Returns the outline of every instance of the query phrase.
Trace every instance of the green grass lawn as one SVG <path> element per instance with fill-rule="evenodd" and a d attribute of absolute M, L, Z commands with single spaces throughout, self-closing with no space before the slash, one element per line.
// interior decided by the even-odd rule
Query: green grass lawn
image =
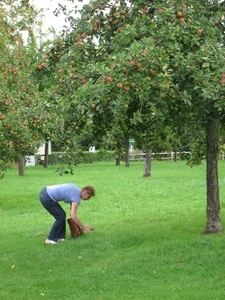
<path fill-rule="evenodd" d="M 83 164 L 74 168 L 74 175 L 59 176 L 55 171 L 57 166 L 52 166 L 47 169 L 40 167 L 27 167 L 25 177 L 19 177 L 17 168 L 12 168 L 0 183 L 0 236 L 1 240 L 0 245 L 1 252 L 0 259 L 0 300 L 34 300 L 38 299 L 61 300 L 146 300 L 217 300 L 225 299 L 225 238 L 224 233 L 213 235 L 202 235 L 206 222 L 206 183 L 205 164 L 191 169 L 183 162 L 160 162 L 154 161 L 152 165 L 152 178 L 142 177 L 144 165 L 140 162 L 133 162 L 129 168 L 114 165 L 114 162 L 108 163 Z M 93 226 L 95 230 L 75 240 L 71 238 L 67 226 L 67 242 L 54 245 L 45 245 L 44 242 L 54 220 L 41 205 L 38 198 L 39 192 L 45 185 L 72 182 L 81 187 L 90 184 L 96 187 L 96 196 L 88 202 L 82 202 L 77 213 L 83 222 Z M 225 191 L 225 161 L 219 161 L 221 208 L 222 225 L 224 220 L 223 214 Z M 62 203 L 63 206 L 69 215 L 69 205 Z"/>

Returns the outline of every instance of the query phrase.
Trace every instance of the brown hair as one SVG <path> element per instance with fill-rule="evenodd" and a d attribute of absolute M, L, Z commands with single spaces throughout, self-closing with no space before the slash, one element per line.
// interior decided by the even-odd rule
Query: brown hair
<path fill-rule="evenodd" d="M 90 186 L 86 186 L 81 189 L 84 190 L 88 193 L 88 195 L 92 197 L 93 196 L 95 196 L 95 191 L 94 187 Z"/>

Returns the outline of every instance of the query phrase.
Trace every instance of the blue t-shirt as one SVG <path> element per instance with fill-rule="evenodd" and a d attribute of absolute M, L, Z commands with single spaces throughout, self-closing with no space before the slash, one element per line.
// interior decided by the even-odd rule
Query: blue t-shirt
<path fill-rule="evenodd" d="M 63 201 L 67 203 L 75 202 L 76 203 L 79 205 L 80 204 L 81 196 L 80 198 L 81 189 L 75 185 L 71 183 L 66 183 L 68 184 L 61 184 L 49 186 L 46 187 L 47 191 L 48 194 L 51 199 L 56 202 L 61 201 Z"/>

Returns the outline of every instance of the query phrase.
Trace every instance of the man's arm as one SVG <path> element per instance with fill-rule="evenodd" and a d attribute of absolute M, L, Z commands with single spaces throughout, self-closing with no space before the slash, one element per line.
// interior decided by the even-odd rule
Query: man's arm
<path fill-rule="evenodd" d="M 72 202 L 71 207 L 71 217 L 75 223 L 79 225 L 80 227 L 86 231 L 92 231 L 93 229 L 93 227 L 86 225 L 85 225 L 81 222 L 77 216 L 77 211 L 78 205 L 74 202 Z"/>

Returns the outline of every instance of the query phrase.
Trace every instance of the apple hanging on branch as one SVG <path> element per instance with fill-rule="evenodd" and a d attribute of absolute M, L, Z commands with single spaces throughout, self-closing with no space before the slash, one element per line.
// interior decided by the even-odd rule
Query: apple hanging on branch
<path fill-rule="evenodd" d="M 105 82 L 111 82 L 112 80 L 113 79 L 109 76 L 106 76 L 104 79 Z"/>

